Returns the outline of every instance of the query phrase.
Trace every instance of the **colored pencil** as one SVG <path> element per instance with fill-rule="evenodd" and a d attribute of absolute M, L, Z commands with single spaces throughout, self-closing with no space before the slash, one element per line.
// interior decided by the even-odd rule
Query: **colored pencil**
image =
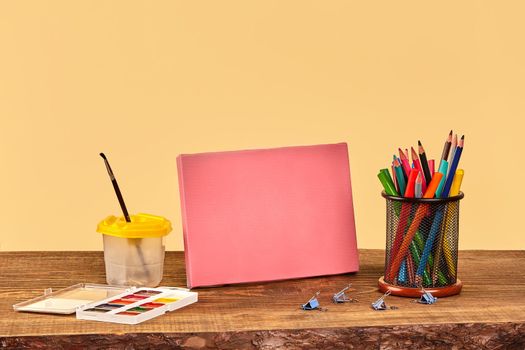
<path fill-rule="evenodd" d="M 438 186 L 443 176 L 443 174 L 439 173 L 435 173 L 431 181 L 431 182 L 427 188 L 426 192 L 424 193 L 423 198 L 433 198 L 437 189 Z"/>
<path fill-rule="evenodd" d="M 411 147 L 411 153 L 414 166 L 415 170 L 416 169 L 424 176 L 422 167 L 419 157 L 418 159 L 418 155 L 415 151 L 413 147 Z M 426 181 L 422 181 L 422 190 L 423 192 L 426 191 Z"/>
<path fill-rule="evenodd" d="M 443 174 L 443 176 L 436 190 L 436 198 L 438 198 L 442 197 L 443 187 L 445 186 L 447 170 L 448 168 L 448 163 L 446 160 L 442 160 L 439 171 L 439 173 Z"/>
<path fill-rule="evenodd" d="M 423 173 L 419 172 L 416 179 L 415 186 L 415 197 L 417 198 L 421 198 L 423 193 L 422 186 L 422 185 L 424 181 L 422 178 L 422 174 Z"/>
<path fill-rule="evenodd" d="M 421 237 L 417 232 L 414 238 L 409 247 L 412 257 L 412 259 L 415 265 L 418 266 L 420 262 L 420 255 L 419 250 L 416 243 L 416 239 L 418 238 L 418 235 L 420 239 Z M 424 285 L 428 285 L 432 284 L 430 276 L 426 268 L 423 272 L 423 279 Z M 420 283 L 418 281 L 416 278 L 415 282 L 416 286 Z M 421 246 L 422 246 L 421 250 L 423 250 L 423 244 L 421 241 Z"/>
<path fill-rule="evenodd" d="M 450 192 L 450 196 L 454 196 L 459 195 L 462 182 L 464 174 L 464 170 L 462 169 L 457 169 L 452 184 Z"/>
<path fill-rule="evenodd" d="M 452 233 L 445 230 L 445 236 L 443 240 L 443 254 L 445 258 L 449 272 L 450 277 L 456 277 L 456 271 L 454 258 L 451 243 L 452 245 L 454 241 L 457 245 L 457 241 L 453 240 L 453 238 L 448 236 Z M 459 194 L 462 181 L 464 174 L 464 169 L 458 169 L 455 174 L 452 186 L 450 192 L 450 196 L 455 196 Z M 452 218 L 453 213 L 457 210 L 458 202 L 452 202 L 447 205 L 446 222 L 445 226 L 448 227 Z"/>
<path fill-rule="evenodd" d="M 398 192 L 399 192 L 399 186 L 398 188 L 397 178 L 394 167 L 393 162 L 392 163 L 391 169 L 392 173 L 392 179 L 395 187 Z"/>
<path fill-rule="evenodd" d="M 406 179 L 408 182 L 408 176 L 410 172 L 410 168 L 411 169 L 408 157 L 408 154 L 405 154 L 400 148 L 398 149 L 401 161 L 402 167 L 403 165 L 403 169 L 407 177 Z"/>
<path fill-rule="evenodd" d="M 417 271 L 415 275 L 422 276 L 427 264 L 428 258 L 431 252 L 437 234 L 440 228 L 441 223 L 443 216 L 443 210 L 439 210 L 435 213 L 429 235 L 426 241 L 419 265 Z"/>
<path fill-rule="evenodd" d="M 435 160 L 433 159 L 429 160 L 428 161 L 429 170 L 431 174 L 432 177 L 434 175 L 435 171 Z"/>
<path fill-rule="evenodd" d="M 432 174 L 430 171 L 427 158 L 426 153 L 420 141 L 418 139 L 418 151 L 420 160 L 424 175 L 426 184 L 427 186 L 430 182 L 432 178 Z"/>
<path fill-rule="evenodd" d="M 408 283 L 413 286 L 415 283 L 415 271 L 416 267 L 414 265 L 413 257 L 409 254 L 408 253 L 406 260 L 407 269 L 408 279 Z"/>
<path fill-rule="evenodd" d="M 448 197 L 454 176 L 464 147 L 464 134 L 459 141 L 455 152 L 453 161 L 451 166 L 450 167 L 450 173 L 446 180 L 442 195 L 444 197 Z"/>
<path fill-rule="evenodd" d="M 403 284 L 407 282 L 407 261 L 406 259 L 402 262 L 397 279 L 397 282 L 402 283 L 404 283 Z"/>
<path fill-rule="evenodd" d="M 451 165 L 453 161 L 454 157 L 454 156 L 458 142 L 458 139 L 457 134 L 454 134 L 454 136 L 452 140 L 451 147 L 447 161 L 448 161 L 449 165 Z M 450 166 L 447 172 L 447 177 L 450 170 Z"/>
<path fill-rule="evenodd" d="M 410 249 L 412 253 L 413 257 L 415 257 L 413 248 L 417 249 L 417 253 L 420 255 L 424 248 L 425 242 L 422 234 L 418 231 L 417 231 L 411 244 Z M 425 269 L 423 275 L 423 280 L 427 286 L 431 285 L 432 281 L 430 275 L 430 271 L 427 269 Z M 447 284 L 447 280 L 444 274 L 439 270 L 438 273 L 438 281 L 443 285 Z M 432 255 L 429 255 L 428 262 L 427 266 L 433 266 L 433 262 L 434 260 Z M 431 225 L 430 221 L 427 225 Z M 428 218 L 427 216 L 424 220 Z"/>
<path fill-rule="evenodd" d="M 412 168 L 409 174 L 409 176 L 404 195 L 404 197 L 411 198 L 413 198 L 415 194 L 415 183 L 417 176 L 420 172 L 416 169 Z"/>
<path fill-rule="evenodd" d="M 442 248 L 443 240 L 446 229 L 446 224 L 445 220 L 441 220 L 439 224 L 439 228 L 440 232 L 436 235 L 437 240 L 436 245 L 435 243 L 436 248 L 434 252 L 434 256 L 433 261 L 431 274 L 432 280 L 432 285 L 436 287 L 439 277 L 439 273 L 441 272 L 440 268 L 442 253 Z M 438 210 L 441 212 L 443 210 Z M 437 211 L 436 213 L 435 215 L 437 215 Z"/>
<path fill-rule="evenodd" d="M 394 159 L 394 167 L 396 174 L 397 182 L 398 180 L 399 193 L 403 196 L 405 192 L 406 188 L 406 184 L 405 177 L 401 164 L 400 164 L 398 159 Z"/>
<path fill-rule="evenodd" d="M 452 139 L 452 130 L 451 130 L 445 142 L 442 154 L 439 165 L 438 169 L 442 168 L 441 167 L 442 161 L 447 160 L 451 145 Z"/>

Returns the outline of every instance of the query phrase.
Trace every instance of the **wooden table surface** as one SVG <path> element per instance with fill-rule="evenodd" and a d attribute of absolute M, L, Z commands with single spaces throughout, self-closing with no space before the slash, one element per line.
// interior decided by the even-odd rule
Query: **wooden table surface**
<path fill-rule="evenodd" d="M 41 295 L 46 288 L 60 289 L 80 282 L 105 283 L 103 256 L 101 252 L 0 252 L 0 347 L 11 348 L 30 346 L 60 349 L 72 346 L 117 348 L 164 347 L 196 348 L 217 347 L 226 349 L 251 348 L 334 348 L 354 346 L 373 349 L 384 348 L 430 347 L 448 349 L 452 347 L 480 349 L 507 348 L 525 349 L 525 251 L 460 251 L 458 275 L 465 285 L 460 295 L 439 299 L 435 305 L 420 305 L 409 299 L 389 296 L 386 300 L 388 305 L 400 309 L 379 312 L 371 309 L 370 304 L 382 294 L 377 291 L 377 280 L 382 274 L 384 255 L 383 250 L 360 250 L 360 273 L 285 281 L 193 289 L 200 293 L 197 303 L 138 325 L 123 325 L 90 321 L 76 320 L 74 315 L 66 316 L 13 312 L 13 304 Z M 185 286 L 184 256 L 182 252 L 167 252 L 162 286 Z M 349 283 L 356 289 L 348 294 L 359 299 L 358 303 L 336 305 L 331 303 L 331 296 Z M 320 303 L 329 311 L 301 311 L 300 305 L 308 300 L 317 290 L 321 290 Z"/>

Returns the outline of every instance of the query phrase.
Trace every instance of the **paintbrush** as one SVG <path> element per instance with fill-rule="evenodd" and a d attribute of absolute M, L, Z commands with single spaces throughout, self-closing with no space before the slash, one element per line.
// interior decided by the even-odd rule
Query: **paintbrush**
<path fill-rule="evenodd" d="M 116 179 L 111 168 L 107 159 L 104 153 L 100 153 L 100 155 L 103 159 L 113 186 L 120 205 L 125 218 L 126 222 L 131 222 L 125 203 L 120 190 Z"/>
<path fill-rule="evenodd" d="M 115 191 L 118 200 L 125 218 L 126 222 L 132 222 L 129 215 L 121 192 L 116 179 L 109 163 L 104 153 L 100 153 L 100 155 L 103 159 L 108 173 Z M 144 271 L 149 280 L 149 272 L 146 265 L 142 250 L 140 246 L 141 239 L 137 238 L 132 240 L 128 239 L 129 242 L 134 242 L 137 250 L 138 255 L 142 265 L 144 266 Z"/>

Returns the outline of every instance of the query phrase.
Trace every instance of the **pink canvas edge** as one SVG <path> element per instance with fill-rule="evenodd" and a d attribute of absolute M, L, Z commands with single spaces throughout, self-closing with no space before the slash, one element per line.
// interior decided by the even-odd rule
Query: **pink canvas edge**
<path fill-rule="evenodd" d="M 191 279 L 191 269 L 189 255 L 189 250 L 187 246 L 187 233 L 186 210 L 185 202 L 184 183 L 183 175 L 182 166 L 183 168 L 182 159 L 183 155 L 182 154 L 177 157 L 177 166 L 179 187 L 179 191 L 181 210 L 183 233 L 184 252 L 185 260 L 186 273 L 187 287 L 191 289 L 192 288 Z"/>
<path fill-rule="evenodd" d="M 338 143 L 339 144 L 345 144 L 345 149 L 347 161 L 346 163 L 348 172 L 348 178 L 350 191 L 351 211 L 350 216 L 351 214 L 353 225 L 353 231 L 355 234 L 355 241 L 354 239 L 355 246 L 352 248 L 355 252 L 355 257 L 357 265 L 355 271 L 350 272 L 359 272 L 360 261 L 359 256 L 359 251 L 357 245 L 357 231 L 354 206 L 353 193 L 352 180 L 350 164 L 350 158 L 348 150 L 348 145 L 346 142 Z"/>

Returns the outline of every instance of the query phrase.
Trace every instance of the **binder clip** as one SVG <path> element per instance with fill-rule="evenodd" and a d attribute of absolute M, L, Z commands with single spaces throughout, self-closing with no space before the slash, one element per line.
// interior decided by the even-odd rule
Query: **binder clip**
<path fill-rule="evenodd" d="M 433 296 L 430 292 L 427 291 L 423 288 L 421 288 L 423 293 L 420 298 L 416 301 L 421 304 L 425 304 L 430 305 L 436 303 L 438 298 Z"/>
<path fill-rule="evenodd" d="M 391 291 L 389 289 L 386 293 L 374 302 L 371 305 L 374 310 L 378 311 L 387 310 L 388 308 L 384 300 L 385 300 L 385 298 L 391 294 Z M 392 309 L 397 309 L 397 307 L 393 306 L 389 308 Z"/>
<path fill-rule="evenodd" d="M 320 291 L 319 291 L 314 294 L 314 295 L 309 301 L 301 306 L 302 310 L 309 311 L 314 310 L 325 311 L 328 309 L 321 308 L 318 299 L 317 301 L 317 297 L 320 293 Z"/>
<path fill-rule="evenodd" d="M 351 289 L 351 284 L 347 284 L 349 285 L 347 286 L 340 291 L 334 294 L 332 298 L 333 303 L 338 304 L 338 303 L 353 302 L 357 302 L 357 300 L 353 298 L 349 298 L 345 293 L 350 287 Z"/>

